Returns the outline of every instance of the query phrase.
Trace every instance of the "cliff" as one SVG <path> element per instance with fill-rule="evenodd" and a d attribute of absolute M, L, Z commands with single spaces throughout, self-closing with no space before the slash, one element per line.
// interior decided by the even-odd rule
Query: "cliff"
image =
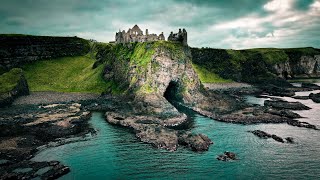
<path fill-rule="evenodd" d="M 0 85 L 1 83 L 0 90 L 0 107 L 6 106 L 11 104 L 16 97 L 23 95 L 27 95 L 29 94 L 29 90 L 28 85 L 23 73 L 22 69 L 15 68 L 8 71 L 10 72 L 5 73 L 0 76 Z"/>
<path fill-rule="evenodd" d="M 313 48 L 303 48 L 281 49 L 270 48 L 266 49 L 232 50 L 205 48 L 191 48 L 193 63 L 219 75 L 224 78 L 239 81 L 251 83 L 261 83 L 275 79 L 282 83 L 286 83 L 280 79 L 304 77 L 320 77 L 320 70 L 319 66 L 320 50 Z"/>
<path fill-rule="evenodd" d="M 77 56 L 86 54 L 89 50 L 89 42 L 83 39 L 75 37 L 60 37 L 40 36 L 18 35 L 0 35 L 0 71 L 6 71 L 14 67 L 20 67 L 21 65 L 39 60 L 46 59 L 69 56 Z"/>

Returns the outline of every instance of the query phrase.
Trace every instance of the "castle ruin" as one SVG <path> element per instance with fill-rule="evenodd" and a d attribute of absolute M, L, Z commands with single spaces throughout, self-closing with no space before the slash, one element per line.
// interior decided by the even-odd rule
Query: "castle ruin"
<path fill-rule="evenodd" d="M 154 41 L 165 40 L 165 38 L 163 34 L 163 31 L 159 36 L 156 34 L 149 34 L 148 29 L 146 29 L 145 35 L 144 35 L 142 30 L 140 29 L 138 25 L 135 25 L 132 29 L 130 28 L 126 33 L 123 29 L 122 33 L 119 29 L 119 32 L 116 33 L 115 40 L 116 43 L 121 43 L 140 42 L 147 42 Z"/>
<path fill-rule="evenodd" d="M 178 33 L 175 33 L 171 32 L 168 38 L 168 41 L 177 41 L 182 43 L 182 44 L 187 46 L 187 32 L 184 28 L 181 32 L 181 30 L 180 28 Z"/>
<path fill-rule="evenodd" d="M 159 35 L 155 34 L 149 34 L 148 29 L 146 29 L 145 34 L 146 35 L 144 35 L 142 30 L 140 29 L 138 25 L 134 25 L 134 27 L 133 28 L 129 28 L 129 29 L 126 33 L 124 30 L 122 31 L 117 32 L 115 36 L 115 43 L 120 44 L 120 43 L 125 44 L 123 43 L 138 42 L 150 42 L 154 41 L 165 40 L 165 38 L 163 32 Z M 185 29 L 181 30 L 180 28 L 178 33 L 173 33 L 172 31 L 168 38 L 168 41 L 176 41 L 182 43 L 182 44 L 187 46 L 187 33 Z"/>

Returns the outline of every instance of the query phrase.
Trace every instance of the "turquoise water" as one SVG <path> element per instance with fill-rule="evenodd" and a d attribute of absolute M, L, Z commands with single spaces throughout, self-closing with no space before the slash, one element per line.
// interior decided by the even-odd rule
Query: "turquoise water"
<path fill-rule="evenodd" d="M 193 126 L 191 130 L 198 133 L 203 133 L 209 136 L 214 142 L 209 151 L 201 153 L 196 153 L 182 147 L 175 152 L 170 152 L 153 148 L 150 145 L 139 142 L 131 132 L 123 128 L 114 126 L 109 124 L 105 121 L 102 113 L 94 112 L 90 121 L 93 127 L 98 130 L 97 135 L 87 141 L 77 142 L 47 149 L 40 152 L 34 159 L 35 161 L 54 160 L 58 160 L 71 167 L 71 172 L 60 179 L 87 179 L 91 178 L 98 179 L 171 179 L 320 179 L 320 131 L 313 130 L 295 127 L 285 124 L 275 124 L 241 125 L 218 122 L 196 114 L 192 114 L 191 118 Z M 281 137 L 293 137 L 296 142 L 295 144 L 280 143 L 270 139 L 260 139 L 247 131 L 257 129 L 263 130 L 267 132 L 275 134 Z M 316 109 L 312 113 L 302 112 L 306 117 L 304 120 L 320 126 L 320 106 L 307 100 L 308 105 Z M 223 162 L 216 160 L 217 155 L 221 154 L 225 151 L 231 151 L 236 153 L 239 159 L 231 162 Z M 260 99 L 250 99 L 258 104 L 262 104 Z"/>

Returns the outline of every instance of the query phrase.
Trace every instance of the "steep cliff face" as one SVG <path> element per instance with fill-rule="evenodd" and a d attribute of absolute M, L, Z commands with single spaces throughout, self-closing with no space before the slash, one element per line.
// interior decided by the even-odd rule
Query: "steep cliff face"
<path fill-rule="evenodd" d="M 0 35 L 0 69 L 8 70 L 14 67 L 19 67 L 23 64 L 43 59 L 47 59 L 68 56 L 77 56 L 86 54 L 89 50 L 89 45 L 88 41 L 80 38 L 74 37 L 60 37 L 38 36 L 12 35 Z"/>
<path fill-rule="evenodd" d="M 225 110 L 231 107 L 226 104 L 220 104 L 219 98 L 208 95 L 202 88 L 198 76 L 192 67 L 191 54 L 190 48 L 179 43 L 162 41 L 156 42 L 136 43 L 121 45 L 107 45 L 99 50 L 97 54 L 98 63 L 106 63 L 105 73 L 104 77 L 108 82 L 112 82 L 109 87 L 108 92 L 117 93 L 122 93 L 132 97 L 134 105 L 134 112 L 157 114 L 162 117 L 172 117 L 181 115 L 169 101 L 178 101 L 189 107 L 196 109 Z"/>
<path fill-rule="evenodd" d="M 29 94 L 29 88 L 26 80 L 23 73 L 22 69 L 15 68 L 0 76 L 0 85 L 1 83 L 0 90 L 0 107 L 2 107 L 10 105 L 16 97 Z"/>
<path fill-rule="evenodd" d="M 282 49 L 268 48 L 270 49 L 259 49 L 237 50 L 211 49 L 212 48 L 192 48 L 193 63 L 203 67 L 212 72 L 216 73 L 225 78 L 251 83 L 274 82 L 272 83 L 282 82 L 279 77 L 283 79 L 287 78 L 304 77 L 320 77 L 319 70 L 319 66 L 320 50 L 313 48 L 304 48 Z M 278 79 L 277 82 L 271 79 Z"/>
<path fill-rule="evenodd" d="M 289 60 L 282 63 L 279 63 L 272 66 L 271 71 L 281 77 L 285 78 L 289 78 L 310 77 L 320 77 L 320 55 L 309 56 L 305 56 L 303 55 L 297 60 L 299 61 L 291 61 Z"/>
<path fill-rule="evenodd" d="M 106 62 L 105 75 L 106 81 L 113 82 L 122 88 L 124 94 L 133 96 L 137 111 L 165 113 L 175 115 L 179 114 L 177 110 L 167 101 L 166 97 L 179 100 L 186 104 L 192 104 L 202 96 L 200 92 L 200 82 L 197 75 L 192 67 L 191 60 L 191 53 L 189 48 L 179 43 L 161 41 L 157 42 L 138 43 L 123 45 L 116 45 L 108 50 L 104 49 L 103 51 L 98 52 L 97 57 L 104 58 Z M 174 91 L 174 93 L 169 92 Z"/>

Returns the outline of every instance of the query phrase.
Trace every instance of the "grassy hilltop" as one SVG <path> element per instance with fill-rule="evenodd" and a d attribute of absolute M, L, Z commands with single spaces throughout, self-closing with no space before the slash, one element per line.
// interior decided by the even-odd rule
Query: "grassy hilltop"
<path fill-rule="evenodd" d="M 147 67 L 156 70 L 160 67 L 157 63 L 151 62 L 156 51 L 162 51 L 167 52 L 172 59 L 179 60 L 186 59 L 187 51 L 181 44 L 172 42 L 165 41 L 138 43 L 132 43 L 125 45 L 119 44 L 97 43 L 89 43 L 89 41 L 77 38 L 69 38 L 70 41 L 66 49 L 58 47 L 58 43 L 62 43 L 62 37 L 55 39 L 55 37 L 41 37 L 25 35 L 0 35 L 4 39 L 9 42 L 11 37 L 13 38 L 10 48 L 3 44 L 0 47 L 0 61 L 7 62 L 11 58 L 19 64 L 20 59 L 14 59 L 13 55 L 16 53 L 18 58 L 22 56 L 19 52 L 11 51 L 15 43 L 30 60 L 20 63 L 27 80 L 31 91 L 85 92 L 95 93 L 110 92 L 116 94 L 122 93 L 133 87 L 137 83 L 139 79 L 143 79 Z M 320 49 L 310 48 L 295 48 L 287 49 L 265 48 L 241 50 L 232 50 L 205 48 L 191 48 L 192 61 L 192 65 L 202 83 L 226 83 L 236 81 L 253 83 L 275 78 L 277 77 L 268 70 L 270 66 L 288 61 L 293 63 L 298 61 L 302 55 L 312 56 L 320 54 Z M 5 91 L 10 85 L 8 79 L 10 79 L 14 82 L 15 78 L 7 78 L 10 74 L 3 74 L 7 71 L 4 66 L 0 66 L 0 74 L 5 75 L 0 78 L 1 85 L 0 90 Z M 140 86 L 140 90 L 146 92 L 151 92 L 155 90 L 151 82 L 145 82 L 144 86 Z M 32 38 L 35 42 L 38 48 L 32 48 L 28 43 L 32 43 Z M 59 57 L 55 57 L 54 50 L 59 51 Z M 42 60 L 32 60 L 35 56 Z M 42 41 L 47 45 L 41 48 Z M 28 39 L 21 42 L 24 37 Z M 50 48 L 51 43 L 54 48 Z M 70 50 L 75 51 L 70 54 Z M 128 76 L 131 73 L 135 74 Z M 48 57 L 44 59 L 40 58 Z"/>

